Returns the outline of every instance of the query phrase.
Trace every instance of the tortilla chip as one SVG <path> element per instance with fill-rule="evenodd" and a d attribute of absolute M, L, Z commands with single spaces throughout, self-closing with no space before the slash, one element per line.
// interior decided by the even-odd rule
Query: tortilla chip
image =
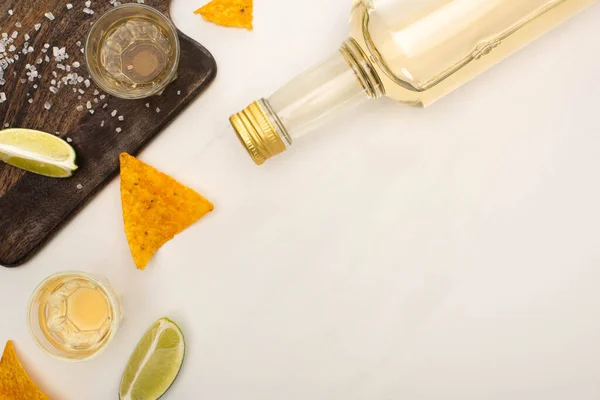
<path fill-rule="evenodd" d="M 17 358 L 12 341 L 8 341 L 5 348 L 4 353 L 0 362 L 0 400 L 49 400 L 49 397 L 40 390 L 27 374 L 25 370 Z"/>
<path fill-rule="evenodd" d="M 252 30 L 253 28 L 252 22 L 253 20 L 253 0 L 214 0 L 194 12 L 196 14 L 200 14 L 206 20 L 223 26 L 245 28 Z"/>
<path fill-rule="evenodd" d="M 131 252 L 137 268 L 143 270 L 157 250 L 179 233 L 213 210 L 214 206 L 206 199 L 191 189 L 179 183 L 167 175 L 140 161 L 128 154 L 122 153 L 120 157 L 121 169 L 121 193 L 125 231 Z"/>

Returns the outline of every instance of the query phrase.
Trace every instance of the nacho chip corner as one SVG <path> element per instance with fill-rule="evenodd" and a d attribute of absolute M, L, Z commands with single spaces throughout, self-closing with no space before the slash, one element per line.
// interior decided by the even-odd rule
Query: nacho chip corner
<path fill-rule="evenodd" d="M 249 30 L 253 29 L 253 0 L 214 0 L 193 12 L 196 14 L 200 14 L 205 20 L 224 26 L 230 27 L 245 28 Z"/>
<path fill-rule="evenodd" d="M 8 341 L 5 348 L 0 364 L 0 400 L 49 400 L 49 397 L 41 391 L 29 376 L 20 362 L 15 351 L 14 346 L 12 341 Z"/>

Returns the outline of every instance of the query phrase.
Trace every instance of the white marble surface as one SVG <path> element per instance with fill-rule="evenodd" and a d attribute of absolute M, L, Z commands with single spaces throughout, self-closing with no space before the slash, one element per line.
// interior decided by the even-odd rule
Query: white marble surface
<path fill-rule="evenodd" d="M 137 272 L 130 258 L 122 226 L 118 179 L 111 184 L 33 260 L 17 270 L 0 269 L 0 343 L 12 338 L 29 371 L 56 400 L 102 400 L 115 398 L 122 369 L 145 328 L 164 315 L 177 320 L 187 335 L 188 353 L 182 372 L 167 399 L 254 400 L 423 400 L 446 399 L 469 400 L 598 399 L 600 395 L 600 245 L 600 123 L 600 30 L 598 5 L 427 110 L 406 108 L 388 101 L 364 105 L 363 114 L 341 119 L 260 169 L 253 165 L 227 127 L 227 117 L 258 96 L 266 95 L 300 71 L 329 54 L 345 38 L 349 0 L 257 0 L 254 32 L 216 27 L 191 14 L 203 1 L 174 0 L 172 12 L 179 28 L 211 49 L 221 68 L 213 85 L 142 154 L 140 158 L 202 192 L 216 204 L 216 212 L 162 248 L 146 271 Z M 78 269 L 106 276 L 123 296 L 125 318 L 114 342 L 97 360 L 78 364 L 55 361 L 36 347 L 26 330 L 25 311 L 28 298 L 37 283 L 49 274 L 66 269 Z"/>

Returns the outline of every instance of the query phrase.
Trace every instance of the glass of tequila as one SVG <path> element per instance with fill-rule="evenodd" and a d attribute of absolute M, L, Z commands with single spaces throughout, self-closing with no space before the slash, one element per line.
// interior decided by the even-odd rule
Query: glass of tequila
<path fill-rule="evenodd" d="M 143 4 L 131 3 L 115 7 L 100 17 L 91 28 L 86 42 L 85 53 L 88 70 L 93 81 L 103 90 L 112 95 L 126 99 L 138 99 L 161 94 L 167 85 L 176 79 L 180 55 L 180 44 L 177 30 L 171 21 L 157 10 Z"/>
<path fill-rule="evenodd" d="M 61 359 L 73 361 L 81 361 L 89 359 L 101 353 L 111 341 L 117 330 L 122 317 L 117 295 L 106 281 L 82 272 L 62 272 L 46 278 L 36 289 L 31 298 L 28 311 L 28 324 L 34 339 L 39 346 L 49 354 Z"/>

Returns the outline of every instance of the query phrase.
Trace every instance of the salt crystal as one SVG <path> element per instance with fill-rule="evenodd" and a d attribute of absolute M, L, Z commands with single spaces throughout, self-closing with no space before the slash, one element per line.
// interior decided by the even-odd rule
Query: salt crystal
<path fill-rule="evenodd" d="M 77 41 L 76 44 L 77 47 L 81 47 L 82 43 L 81 41 Z"/>
<path fill-rule="evenodd" d="M 124 115 L 123 117 L 122 115 L 118 117 L 118 119 L 119 121 L 123 121 L 124 119 Z"/>
<path fill-rule="evenodd" d="M 94 114 L 95 111 L 91 109 L 89 111 L 90 114 Z"/>
<path fill-rule="evenodd" d="M 108 107 L 108 103 L 105 103 L 102 108 L 105 109 Z"/>
<path fill-rule="evenodd" d="M 181 94 L 181 90 L 178 90 L 177 93 L 178 96 L 182 95 Z"/>
<path fill-rule="evenodd" d="M 80 89 L 78 89 L 78 91 L 80 94 L 84 94 L 85 93 L 84 90 Z"/>
<path fill-rule="evenodd" d="M 48 89 L 54 94 L 55 94 L 59 91 L 58 90 L 56 87 L 52 86 Z"/>
<path fill-rule="evenodd" d="M 150 107 L 150 103 L 146 103 L 145 105 L 148 109 Z"/>
<path fill-rule="evenodd" d="M 156 110 L 157 113 L 160 113 L 161 111 L 161 109 L 157 107 Z"/>
<path fill-rule="evenodd" d="M 103 100 L 104 100 L 106 96 L 104 95 L 100 95 L 100 99 Z"/>
<path fill-rule="evenodd" d="M 91 8 L 91 1 L 89 0 L 85 2 L 85 6 L 89 8 L 90 6 Z"/>
<path fill-rule="evenodd" d="M 78 68 L 80 67 L 80 63 L 76 61 L 75 62 L 74 61 L 72 65 L 74 68 Z"/>
<path fill-rule="evenodd" d="M 11 36 L 12 39 L 16 39 L 18 36 L 18 32 L 16 31 L 14 31 Z"/>
<path fill-rule="evenodd" d="M 103 119 L 101 122 L 101 125 L 99 126 L 104 127 L 105 126 L 105 122 Z"/>
<path fill-rule="evenodd" d="M 67 5 L 66 3 L 66 8 L 69 10 L 73 8 L 73 5 L 69 3 Z"/>
<path fill-rule="evenodd" d="M 39 31 L 40 27 L 41 29 L 41 24 L 37 23 L 39 24 L 35 24 L 34 29 L 37 31 Z"/>
<path fill-rule="evenodd" d="M 21 26 L 23 25 L 19 22 L 15 23 L 15 26 L 19 28 L 23 27 Z"/>
<path fill-rule="evenodd" d="M 99 95 L 99 91 L 96 89 L 95 91 L 94 89 L 93 95 L 95 96 Z"/>
<path fill-rule="evenodd" d="M 37 89 L 38 87 L 37 83 L 36 85 L 35 83 L 33 86 L 34 89 Z"/>
<path fill-rule="evenodd" d="M 72 139 L 69 137 L 67 137 L 66 140 L 68 143 L 72 143 Z"/>
<path fill-rule="evenodd" d="M 47 110 L 50 110 L 52 106 L 49 102 L 47 102 L 44 104 L 44 108 Z"/>
<path fill-rule="evenodd" d="M 6 124 L 3 126 L 8 127 L 11 125 L 9 123 L 4 123 Z M 1 98 L 1 94 L 0 96 Z"/>
<path fill-rule="evenodd" d="M 77 111 L 83 111 L 84 107 L 81 105 L 79 105 L 76 107 Z"/>
<path fill-rule="evenodd" d="M 31 98 L 28 100 L 29 104 L 32 104 L 34 100 Z"/>
<path fill-rule="evenodd" d="M 85 86 L 88 88 L 89 88 L 91 84 L 89 79 L 86 79 L 84 82 Z"/>
<path fill-rule="evenodd" d="M 86 104 L 87 109 L 91 109 L 92 107 L 92 105 L 90 101 L 89 100 Z"/>
<path fill-rule="evenodd" d="M 29 41 L 30 39 L 30 38 L 29 34 L 25 34 L 24 39 L 25 41 Z"/>
<path fill-rule="evenodd" d="M 83 11 L 85 13 L 89 15 L 95 14 L 94 13 L 94 11 L 88 8 L 84 8 Z"/>
<path fill-rule="evenodd" d="M 12 16 L 13 15 L 13 11 L 14 10 L 10 9 L 8 10 L 8 14 Z"/>
<path fill-rule="evenodd" d="M 114 110 L 111 112 L 111 116 L 114 117 L 117 115 L 117 110 Z"/>
<path fill-rule="evenodd" d="M 81 184 L 77 184 L 76 187 L 78 190 L 82 190 L 83 189 L 83 185 Z"/>
<path fill-rule="evenodd" d="M 114 130 L 118 133 L 120 133 L 122 130 L 122 128 L 119 127 Z"/>
<path fill-rule="evenodd" d="M 54 21 L 55 17 L 51 12 L 48 12 L 44 14 L 46 18 L 47 18 L 52 21 L 53 19 Z"/>
<path fill-rule="evenodd" d="M 6 94 L 4 92 L 0 92 L 0 103 L 1 103 L 5 102 L 7 98 L 6 99 Z"/>

